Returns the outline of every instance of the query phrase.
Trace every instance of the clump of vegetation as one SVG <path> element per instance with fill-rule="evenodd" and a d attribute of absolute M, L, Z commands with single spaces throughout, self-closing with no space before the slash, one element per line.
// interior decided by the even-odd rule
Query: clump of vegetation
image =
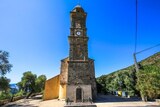
<path fill-rule="evenodd" d="M 0 76 L 3 76 L 7 73 L 11 71 L 11 69 L 12 65 L 10 64 L 8 59 L 9 55 L 9 53 L 5 51 L 1 51 L 0 49 Z"/>
<path fill-rule="evenodd" d="M 40 75 L 37 79 L 37 75 L 36 74 L 32 74 L 32 72 L 30 71 L 28 71 L 23 73 L 23 78 L 22 76 L 21 81 L 16 85 L 18 85 L 22 95 L 22 92 L 25 96 L 26 95 L 28 96 L 25 98 L 29 98 L 33 93 L 39 93 L 43 91 L 44 89 L 46 78 L 46 76 L 44 75 Z"/>
<path fill-rule="evenodd" d="M 97 80 L 98 92 L 103 93 L 112 93 L 119 90 L 127 92 L 129 96 L 136 96 L 134 95 L 140 96 L 141 94 L 142 99 L 145 100 L 150 99 L 148 100 L 153 100 L 160 97 L 160 52 L 144 60 L 143 60 L 139 63 L 140 65 L 140 70 L 139 72 L 135 72 L 135 70 L 134 65 L 131 66 L 124 69 L 119 70 L 108 75 L 102 75 L 102 76 L 97 78 Z"/>
<path fill-rule="evenodd" d="M 158 66 L 152 65 L 148 66 L 149 65 L 143 67 L 144 69 L 139 71 L 138 73 L 137 71 L 137 81 L 136 88 L 140 91 L 141 95 L 144 100 L 151 99 L 151 100 L 154 99 L 158 98 L 160 95 L 160 67 Z"/>
<path fill-rule="evenodd" d="M 1 92 L 0 95 L 0 100 L 9 99 L 11 99 L 12 96 L 11 93 L 7 92 L 8 93 L 4 92 Z"/>
<path fill-rule="evenodd" d="M 15 94 L 13 95 L 16 97 L 20 97 L 24 96 L 24 92 L 25 91 L 21 90 L 19 91 Z"/>
<path fill-rule="evenodd" d="M 135 81 L 136 79 L 135 72 L 134 70 L 130 71 L 131 70 L 127 70 L 123 69 L 125 70 L 121 70 L 117 72 L 112 73 L 108 75 L 104 75 L 98 78 L 97 79 L 97 84 L 98 82 L 99 86 L 101 86 L 98 90 L 99 92 L 104 93 L 111 93 L 113 94 L 114 92 L 120 90 L 118 91 L 123 91 L 127 92 L 130 96 L 135 96 L 133 95 L 138 94 L 136 89 L 135 86 L 136 82 Z"/>
<path fill-rule="evenodd" d="M 0 49 L 0 100 L 10 99 L 11 101 L 13 98 L 14 97 L 27 96 L 27 98 L 34 93 L 39 93 L 43 92 L 45 84 L 46 78 L 46 76 L 44 75 L 40 75 L 38 78 L 36 74 L 32 74 L 32 72 L 30 71 L 26 71 L 28 72 L 23 73 L 23 77 L 22 77 L 20 82 L 17 84 L 19 87 L 19 91 L 16 89 L 11 89 L 9 85 L 10 81 L 11 80 L 4 76 L 11 71 L 12 66 L 9 62 L 8 57 L 9 57 L 9 53 L 5 51 L 1 51 Z M 13 91 L 15 92 L 12 92 Z"/>
<path fill-rule="evenodd" d="M 9 79 L 6 77 L 5 76 L 7 73 L 11 71 L 12 66 L 9 62 L 8 57 L 9 57 L 9 53 L 5 51 L 1 51 L 0 49 L 0 100 L 10 98 L 9 87 L 10 79 Z"/>

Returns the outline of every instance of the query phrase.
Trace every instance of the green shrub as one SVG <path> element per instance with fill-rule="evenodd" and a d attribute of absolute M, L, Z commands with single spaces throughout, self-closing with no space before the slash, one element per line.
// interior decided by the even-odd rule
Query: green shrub
<path fill-rule="evenodd" d="M 23 96 L 24 95 L 24 91 L 22 90 L 20 91 L 13 96 L 17 96 L 15 97 Z"/>
<path fill-rule="evenodd" d="M 10 99 L 12 95 L 10 94 L 12 93 L 6 92 L 8 93 L 2 92 L 0 94 L 0 100 Z"/>

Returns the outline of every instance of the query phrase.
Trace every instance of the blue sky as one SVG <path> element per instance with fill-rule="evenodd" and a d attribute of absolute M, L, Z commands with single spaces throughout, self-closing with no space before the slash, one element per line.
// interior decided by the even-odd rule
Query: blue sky
<path fill-rule="evenodd" d="M 38 75 L 45 74 L 48 79 L 60 73 L 60 60 L 68 56 L 69 50 L 68 38 L 69 34 L 70 22 L 69 12 L 78 4 L 78 0 L 0 0 L 0 50 L 4 50 L 9 52 L 10 56 L 9 58 L 10 62 L 13 66 L 12 71 L 6 75 L 9 79 L 10 77 L 12 83 L 16 83 L 21 79 L 23 72 L 27 71 L 31 71 Z M 107 74 L 119 69 L 121 69 L 130 65 L 133 64 L 133 60 L 135 28 L 135 0 L 80 0 L 80 4 L 88 14 L 87 19 L 87 24 L 89 40 L 88 46 L 89 48 L 89 57 L 95 59 L 95 63 L 96 77 L 100 76 L 103 74 Z M 138 0 L 138 42 L 137 51 L 140 51 L 144 49 L 155 45 L 160 43 L 160 0 Z M 155 48 L 137 55 L 138 62 L 139 61 L 155 53 L 160 51 L 160 47 Z"/>

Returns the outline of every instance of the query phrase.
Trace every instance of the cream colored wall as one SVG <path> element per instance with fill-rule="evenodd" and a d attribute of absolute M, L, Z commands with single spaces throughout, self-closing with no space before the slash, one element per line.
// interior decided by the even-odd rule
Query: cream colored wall
<path fill-rule="evenodd" d="M 59 83 L 60 85 L 59 75 L 56 76 L 46 81 L 45 86 L 44 95 L 43 100 L 48 100 L 55 99 L 59 97 Z"/>
<path fill-rule="evenodd" d="M 60 85 L 59 94 L 59 99 L 66 99 L 66 85 Z"/>

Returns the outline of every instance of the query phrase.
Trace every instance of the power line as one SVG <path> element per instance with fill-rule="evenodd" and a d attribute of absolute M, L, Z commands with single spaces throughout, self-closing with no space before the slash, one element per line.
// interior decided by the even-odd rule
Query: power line
<path fill-rule="evenodd" d="M 158 44 L 154 46 L 147 48 L 141 51 L 137 52 L 137 45 L 138 31 L 138 0 L 136 0 L 136 18 L 134 19 L 136 19 L 135 23 L 136 21 L 135 30 L 135 48 L 133 56 L 134 58 L 134 62 L 136 70 L 137 71 L 139 71 L 139 66 L 137 62 L 136 55 L 141 53 L 145 51 L 147 51 L 156 47 L 160 46 L 160 44 Z"/>
<path fill-rule="evenodd" d="M 145 51 L 147 51 L 156 47 L 160 46 L 160 44 L 157 44 L 157 45 L 150 47 L 138 52 L 135 54 L 139 54 Z"/>
<path fill-rule="evenodd" d="M 137 47 L 138 33 L 138 0 L 136 0 L 136 19 L 135 23 L 136 21 L 135 30 L 135 48 L 134 52 L 135 56 L 137 54 L 139 54 L 143 52 L 151 49 L 156 47 L 160 46 L 160 44 L 158 44 L 154 46 L 147 48 L 141 51 L 137 52 Z"/>

